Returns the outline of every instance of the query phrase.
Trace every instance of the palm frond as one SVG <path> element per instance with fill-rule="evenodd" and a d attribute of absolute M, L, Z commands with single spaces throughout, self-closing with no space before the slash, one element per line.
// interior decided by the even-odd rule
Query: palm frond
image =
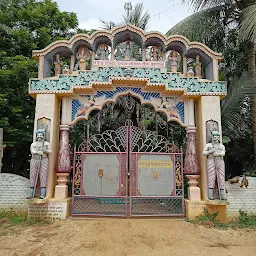
<path fill-rule="evenodd" d="M 250 42 L 255 42 L 256 40 L 256 4 L 253 4 L 244 9 L 242 15 L 240 23 L 240 35 L 242 39 L 252 41 Z"/>
<path fill-rule="evenodd" d="M 178 34 L 183 35 L 193 41 L 195 40 L 198 41 L 203 41 L 203 42 L 208 39 L 214 35 L 216 35 L 216 31 L 223 30 L 223 12 L 222 14 L 223 8 L 219 6 L 213 8 L 197 12 L 197 13 L 191 15 L 180 22 L 170 29 L 167 33 L 168 37 L 169 35 Z"/>
<path fill-rule="evenodd" d="M 137 3 L 135 6 L 127 16 L 127 14 L 123 15 L 123 19 L 124 23 L 128 24 L 132 24 L 145 30 L 147 27 L 148 22 L 150 18 L 150 14 L 146 11 L 147 12 L 144 12 L 144 8 L 143 3 Z"/>
<path fill-rule="evenodd" d="M 100 28 L 106 30 L 110 30 L 117 26 L 118 25 L 111 21 L 105 21 L 101 19 L 100 18 L 101 26 Z"/>
<path fill-rule="evenodd" d="M 255 85 L 256 83 L 256 79 L 249 77 L 248 73 L 243 73 L 240 78 L 234 78 L 230 85 L 228 89 L 227 96 L 222 100 L 221 109 L 222 124 L 223 134 L 226 135 L 232 139 L 235 139 L 239 137 L 243 136 L 243 128 L 241 131 L 241 122 L 248 130 L 251 124 L 251 118 L 249 117 L 245 119 L 241 112 L 241 105 L 244 100 L 246 96 L 252 97 L 252 96 L 256 95 L 256 89 Z"/>
<path fill-rule="evenodd" d="M 211 8 L 219 6 L 230 5 L 234 4 L 234 1 L 232 0 L 197 0 L 182 0 L 182 2 L 183 4 L 188 6 L 188 7 L 192 8 L 193 11 L 197 12 L 201 10 L 205 10 Z"/>
<path fill-rule="evenodd" d="M 0 31 L 2 31 L 8 34 L 10 34 L 12 31 L 12 29 L 4 24 L 1 24 L 0 22 Z"/>

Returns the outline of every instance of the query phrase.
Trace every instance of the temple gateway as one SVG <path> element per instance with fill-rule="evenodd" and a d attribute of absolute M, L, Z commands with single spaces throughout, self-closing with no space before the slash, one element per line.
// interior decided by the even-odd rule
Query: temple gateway
<path fill-rule="evenodd" d="M 46 153 L 39 153 L 37 159 L 48 158 L 48 169 L 47 184 L 38 200 L 34 189 L 30 203 L 30 214 L 42 211 L 47 215 L 53 205 L 61 206 L 57 212 L 64 218 L 69 215 L 78 216 L 187 216 L 190 220 L 203 213 L 205 207 L 210 212 L 220 211 L 218 217 L 221 221 L 226 221 L 228 204 L 223 193 L 218 169 L 213 168 L 210 175 L 208 160 L 217 158 L 222 161 L 225 150 L 221 154 L 214 153 L 214 148 L 221 148 L 221 124 L 220 101 L 226 94 L 226 83 L 218 80 L 218 65 L 221 60 L 221 54 L 213 51 L 200 42 L 191 42 L 183 36 L 175 35 L 167 37 L 159 32 L 146 32 L 132 25 L 124 25 L 109 31 L 97 31 L 90 35 L 78 34 L 67 40 L 55 41 L 44 49 L 32 51 L 33 56 L 38 62 L 38 77 L 29 79 L 29 94 L 36 99 L 34 130 L 34 141 L 43 139 L 38 134 L 43 133 L 49 149 Z M 186 146 L 182 149 L 181 145 L 175 145 L 175 134 L 171 128 L 173 123 L 186 133 Z M 74 134 L 79 140 L 79 144 L 73 145 L 70 140 L 70 130 L 75 133 L 78 123 L 84 123 L 84 135 Z M 68 181 L 72 181 L 72 195 L 68 195 Z M 185 178 L 190 187 L 184 189 Z M 108 120 L 107 125 L 101 120 Z"/>

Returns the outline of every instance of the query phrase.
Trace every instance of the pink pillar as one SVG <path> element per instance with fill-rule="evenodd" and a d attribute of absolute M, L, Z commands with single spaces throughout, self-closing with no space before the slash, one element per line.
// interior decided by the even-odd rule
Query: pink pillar
<path fill-rule="evenodd" d="M 188 185 L 189 183 L 188 194 L 188 199 L 192 201 L 202 200 L 201 199 L 200 193 L 200 189 L 201 188 L 197 187 L 198 183 L 198 179 L 200 176 L 200 172 L 199 161 L 197 152 L 196 139 L 196 127 L 187 127 L 186 129 L 187 135 L 186 152 L 185 156 L 184 173 L 189 180 Z"/>
<path fill-rule="evenodd" d="M 67 198 L 68 188 L 67 184 L 70 171 L 71 167 L 70 156 L 69 133 L 69 126 L 67 125 L 60 125 L 60 141 L 58 154 L 57 161 L 56 176 L 57 174 L 57 183 L 58 183 L 55 187 L 55 198 L 58 199 L 62 199 Z"/>

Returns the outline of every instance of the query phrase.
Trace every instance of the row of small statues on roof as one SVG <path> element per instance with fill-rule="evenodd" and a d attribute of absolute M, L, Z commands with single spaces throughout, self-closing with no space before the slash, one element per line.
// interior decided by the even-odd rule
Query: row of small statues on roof
<path fill-rule="evenodd" d="M 76 55 L 77 63 L 74 70 L 78 70 L 82 71 L 86 70 L 86 63 L 91 57 L 91 51 L 85 46 L 81 46 L 78 50 Z M 115 60 L 121 60 L 130 61 L 134 60 L 132 52 L 132 46 L 129 40 L 121 45 L 121 47 L 117 47 L 117 50 L 115 54 Z M 146 61 L 164 61 L 165 57 L 164 56 L 160 46 L 152 46 L 147 53 Z M 181 56 L 177 51 L 171 50 L 168 55 L 167 60 L 170 67 L 170 72 L 178 72 L 178 65 L 181 60 Z M 187 73 L 187 76 L 191 77 L 195 76 L 202 79 L 202 72 L 201 67 L 200 56 L 197 54 L 196 59 L 194 64 L 189 66 Z M 69 74 L 70 72 L 69 65 L 63 65 L 63 68 L 61 68 L 63 63 L 59 54 L 56 54 L 54 64 L 55 77 L 62 73 L 63 74 Z M 108 60 L 110 52 L 109 50 L 109 46 L 105 44 L 100 44 L 96 52 L 95 60 Z"/>

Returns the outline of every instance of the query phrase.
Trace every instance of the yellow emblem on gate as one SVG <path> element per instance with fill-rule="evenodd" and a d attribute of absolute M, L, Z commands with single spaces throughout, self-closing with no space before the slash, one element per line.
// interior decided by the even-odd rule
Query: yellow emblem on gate
<path fill-rule="evenodd" d="M 101 178 L 103 177 L 103 169 L 99 169 L 98 173 L 98 177 Z"/>
<path fill-rule="evenodd" d="M 153 178 L 156 179 L 158 179 L 158 171 L 156 170 L 154 170 L 153 174 Z"/>

